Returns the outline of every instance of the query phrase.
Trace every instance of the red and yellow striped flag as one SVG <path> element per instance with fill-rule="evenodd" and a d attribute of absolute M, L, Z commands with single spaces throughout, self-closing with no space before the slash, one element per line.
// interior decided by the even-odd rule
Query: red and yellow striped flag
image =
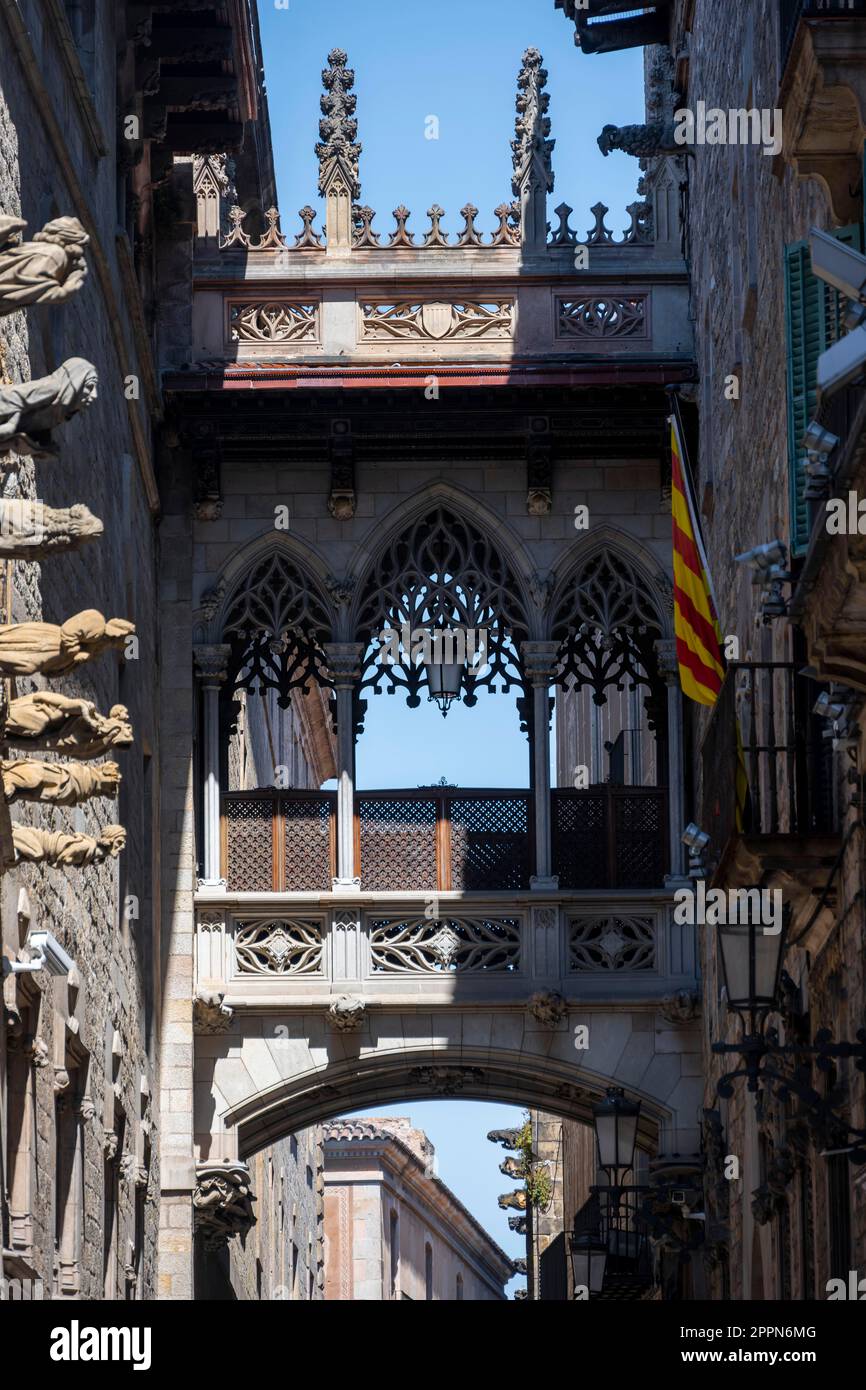
<path fill-rule="evenodd" d="M 675 417 L 671 417 L 673 544 L 674 602 L 676 644 L 681 687 L 685 695 L 703 705 L 713 706 L 718 698 L 724 677 L 721 630 L 688 482 L 683 464 L 683 453 Z"/>

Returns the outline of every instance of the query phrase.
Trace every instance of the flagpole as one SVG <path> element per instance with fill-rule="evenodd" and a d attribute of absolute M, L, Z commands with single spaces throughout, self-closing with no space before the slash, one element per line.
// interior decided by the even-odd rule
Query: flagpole
<path fill-rule="evenodd" d="M 696 544 L 705 575 L 710 595 L 718 620 L 720 611 L 709 566 L 696 507 L 694 488 L 694 477 L 686 449 L 679 406 L 679 398 L 675 391 L 669 391 L 673 407 L 670 421 L 676 434 L 683 471 L 684 490 Z"/>

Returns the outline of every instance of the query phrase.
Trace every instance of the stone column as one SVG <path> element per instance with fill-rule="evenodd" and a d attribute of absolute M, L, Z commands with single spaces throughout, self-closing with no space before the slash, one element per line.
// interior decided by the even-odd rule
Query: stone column
<path fill-rule="evenodd" d="M 669 810 L 670 864 L 669 881 L 688 883 L 685 868 L 685 853 L 681 836 L 686 824 L 685 811 L 683 741 L 683 708 L 675 638 L 656 641 L 655 646 L 661 675 L 667 687 Z"/>
<path fill-rule="evenodd" d="M 336 891 L 356 891 L 360 889 L 360 878 L 356 876 L 354 830 L 355 750 L 353 694 L 361 673 L 361 664 L 364 648 L 360 643 L 330 643 L 323 646 L 329 675 L 335 687 L 337 710 L 337 771 L 338 793 L 337 822 L 337 878 L 332 882 Z"/>
<path fill-rule="evenodd" d="M 194 649 L 196 671 L 203 693 L 203 749 L 202 772 L 203 794 L 203 874 L 199 881 L 199 887 L 225 887 L 225 881 L 221 876 L 220 813 L 220 751 L 219 696 L 221 687 L 226 679 L 231 648 L 227 645 L 198 645 Z"/>
<path fill-rule="evenodd" d="M 559 644 L 555 641 L 532 641 L 522 643 L 521 650 L 524 666 L 532 686 L 532 786 L 534 797 L 534 819 L 536 854 L 536 873 L 531 880 L 531 888 L 535 891 L 554 890 L 558 888 L 558 879 L 551 874 L 551 787 L 549 733 L 549 689 L 556 672 L 556 660 Z"/>

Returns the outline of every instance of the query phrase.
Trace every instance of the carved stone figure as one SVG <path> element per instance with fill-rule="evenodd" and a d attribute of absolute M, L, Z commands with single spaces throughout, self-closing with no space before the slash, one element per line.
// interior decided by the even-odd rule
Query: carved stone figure
<path fill-rule="evenodd" d="M 514 1150 L 519 1147 L 519 1140 L 521 1131 L 516 1128 L 508 1129 L 495 1130 L 488 1132 L 487 1139 L 491 1142 L 501 1144 L 503 1148 Z"/>
<path fill-rule="evenodd" d="M 205 1249 L 213 1252 L 225 1246 L 228 1238 L 236 1234 L 245 1234 L 255 1222 L 252 1204 L 255 1200 L 251 1187 L 250 1174 L 245 1164 L 231 1161 L 215 1162 L 197 1164 L 197 1185 L 193 1193 L 193 1205 L 196 1232 L 201 1232 Z"/>
<path fill-rule="evenodd" d="M 0 673 L 9 676 L 41 674 L 46 675 L 60 675 L 69 672 L 76 666 L 109 649 L 122 649 L 126 640 L 135 630 L 134 624 L 119 618 L 106 619 L 97 610 L 84 610 L 68 619 L 61 625 L 35 622 L 0 626 Z"/>
<path fill-rule="evenodd" d="M 12 834 L 15 853 L 15 862 L 44 862 L 57 866 L 79 867 L 103 862 L 109 857 L 116 858 L 125 846 L 126 832 L 123 827 L 116 825 L 106 826 L 96 838 L 82 833 L 69 833 L 49 831 L 29 826 L 13 825 Z"/>
<path fill-rule="evenodd" d="M 504 1210 L 511 1209 L 523 1212 L 526 1210 L 527 1200 L 526 1192 L 523 1188 L 511 1192 L 499 1195 L 498 1200 L 499 1207 Z"/>
<path fill-rule="evenodd" d="M 91 767 L 82 763 L 56 763 L 37 760 L 0 761 L 0 776 L 6 801 L 31 801 L 61 805 L 76 805 L 91 798 L 100 796 L 112 798 L 117 796 L 121 775 L 117 764 L 110 761 Z"/>
<path fill-rule="evenodd" d="M 345 1032 L 359 1032 L 363 1024 L 366 1007 L 365 1001 L 359 997 L 348 995 L 340 995 L 331 1002 L 328 1012 L 331 1026 L 338 1031 Z"/>
<path fill-rule="evenodd" d="M 70 358 L 48 376 L 24 383 L 13 384 L 0 387 L 0 453 L 13 450 L 43 458 L 57 457 L 50 431 L 66 422 L 96 398 L 98 377 L 95 366 L 81 358 Z"/>
<path fill-rule="evenodd" d="M 692 1021 L 700 1015 L 700 996 L 692 991 L 681 990 L 663 997 L 659 1010 L 663 1019 L 671 1025 L 684 1024 Z"/>
<path fill-rule="evenodd" d="M 14 744 L 26 744 L 35 750 L 74 753 L 80 759 L 96 758 L 113 749 L 130 747 L 134 739 L 127 709 L 121 705 L 112 706 L 107 717 L 101 715 L 91 701 L 67 696 L 51 690 L 33 692 L 10 701 L 6 713 L 4 738 Z"/>
<path fill-rule="evenodd" d="M 567 1004 L 563 996 L 556 991 L 542 991 L 532 995 L 528 1003 L 528 1011 L 535 1020 L 544 1027 L 552 1028 L 557 1026 L 566 1016 L 568 1011 Z"/>
<path fill-rule="evenodd" d="M 27 499 L 11 499 L 0 502 L 0 558 L 36 560 L 60 551 L 73 551 L 103 535 L 103 524 L 84 504 L 76 504 L 69 508 L 53 509 Z"/>
<path fill-rule="evenodd" d="M 0 228 L 0 239 L 4 243 L 0 255 L 0 317 L 32 304 L 59 304 L 70 298 L 79 289 L 88 273 L 83 250 L 90 240 L 80 222 L 74 217 L 61 217 L 51 221 L 29 242 L 10 245 L 10 229 Z M 8 219 L 20 224 L 13 230 L 20 231 L 27 225 L 18 219 Z"/>
<path fill-rule="evenodd" d="M 193 1022 L 194 1032 L 201 1035 L 218 1035 L 226 1032 L 230 1026 L 234 1012 L 232 1008 L 224 1004 L 224 993 L 199 989 L 194 996 L 193 1005 Z"/>
<path fill-rule="evenodd" d="M 602 154 L 607 156 L 614 150 L 621 150 L 636 157 L 643 158 L 671 155 L 681 155 L 685 153 L 684 146 L 676 144 L 673 122 L 658 122 L 652 124 L 617 127 L 611 124 L 605 125 L 597 142 Z"/>

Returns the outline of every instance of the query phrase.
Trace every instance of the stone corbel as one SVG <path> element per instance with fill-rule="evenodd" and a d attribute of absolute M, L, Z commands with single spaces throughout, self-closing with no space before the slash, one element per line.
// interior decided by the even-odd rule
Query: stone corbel
<path fill-rule="evenodd" d="M 337 1031 L 345 1033 L 360 1032 L 363 1026 L 366 1012 L 366 1003 L 361 997 L 347 995 L 340 995 L 330 1003 L 328 1013 L 330 1026 Z"/>
<path fill-rule="evenodd" d="M 223 500 L 221 488 L 221 447 L 218 433 L 214 424 L 202 422 L 196 425 L 190 444 L 193 467 L 194 491 L 193 513 L 196 520 L 205 522 L 218 520 L 222 512 Z"/>
<path fill-rule="evenodd" d="M 226 1247 L 228 1239 L 238 1234 L 243 1239 L 255 1223 L 253 1204 L 256 1200 L 252 1190 L 250 1174 L 247 1165 L 238 1161 L 223 1160 L 196 1164 L 196 1185 L 193 1192 L 194 1230 L 202 1238 L 205 1251 L 216 1252 Z"/>
<path fill-rule="evenodd" d="M 567 1015 L 568 1009 L 566 1000 L 560 993 L 553 991 L 541 991 L 533 994 L 528 1002 L 527 1009 L 532 1018 L 543 1027 L 552 1029 L 557 1027 Z"/>
<path fill-rule="evenodd" d="M 227 1032 L 230 1028 L 234 1012 L 232 1008 L 224 1003 L 224 993 L 199 989 L 193 999 L 193 1026 L 195 1034 L 204 1035 L 218 1035 Z"/>
<path fill-rule="evenodd" d="M 533 516 L 549 515 L 552 507 L 552 439 L 549 419 L 545 417 L 532 417 L 529 422 L 527 445 L 527 513 Z"/>
<path fill-rule="evenodd" d="M 334 419 L 331 423 L 329 457 L 331 474 L 328 502 L 328 512 L 337 520 L 349 520 L 354 518 L 356 503 L 354 455 L 351 421 L 347 419 Z"/>

